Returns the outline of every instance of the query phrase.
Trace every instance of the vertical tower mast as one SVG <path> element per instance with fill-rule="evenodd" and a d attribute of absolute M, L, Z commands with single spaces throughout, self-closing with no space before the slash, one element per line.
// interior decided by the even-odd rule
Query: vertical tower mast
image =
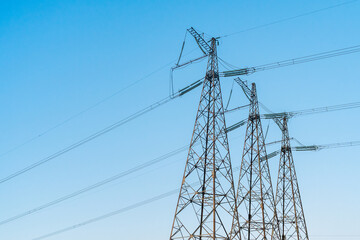
<path fill-rule="evenodd" d="M 233 236 L 231 229 L 234 215 L 236 215 L 235 222 L 237 222 L 235 189 L 234 184 L 227 137 L 223 105 L 219 78 L 218 65 L 216 46 L 217 42 L 215 38 L 211 38 L 211 45 L 208 45 L 192 27 L 189 31 L 195 38 L 201 49 L 207 51 L 208 61 L 206 75 L 204 79 L 203 87 L 188 155 L 184 173 L 170 237 L 170 240 L 181 239 L 214 239 L 238 239 L 239 235 Z"/>
<path fill-rule="evenodd" d="M 282 131 L 282 143 L 280 157 L 278 178 L 276 194 L 276 202 L 277 214 L 280 224 L 281 240 L 309 240 L 300 194 L 300 192 L 296 175 L 292 152 L 290 144 L 290 140 L 287 123 L 288 119 L 285 115 L 280 122 L 280 124 L 278 124 Z"/>
<path fill-rule="evenodd" d="M 279 239 L 279 229 L 276 214 L 274 197 L 265 145 L 265 140 L 263 134 L 260 117 L 256 88 L 255 82 L 252 85 L 251 91 L 246 84 L 238 77 L 236 81 L 242 88 L 244 92 L 250 101 L 250 107 L 244 147 L 240 172 L 240 176 L 237 194 L 238 214 L 239 212 L 241 238 L 246 240 L 265 239 Z"/>

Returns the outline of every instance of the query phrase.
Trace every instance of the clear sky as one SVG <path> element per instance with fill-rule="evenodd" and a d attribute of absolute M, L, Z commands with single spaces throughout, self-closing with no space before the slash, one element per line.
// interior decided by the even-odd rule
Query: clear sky
<path fill-rule="evenodd" d="M 178 57 L 186 29 L 192 26 L 210 36 L 220 36 L 345 2 L 337 0 L 299 1 L 114 1 L 109 0 L 97 1 L 14 1 L 0 2 L 0 99 L 1 103 L 0 148 L 0 179 L 54 153 L 111 124 L 167 96 L 169 87 L 169 69 Z M 190 142 L 200 91 L 197 89 L 113 131 L 22 175 L 0 185 L 0 221 L 29 210 L 179 148 Z M 218 49 L 219 56 L 231 64 L 241 67 L 248 67 L 360 44 L 360 1 L 354 1 L 344 5 L 302 17 L 220 39 Z M 360 222 L 359 147 L 300 153 L 296 152 L 294 156 L 308 228 L 311 239 L 360 239 Z M 186 159 L 186 151 L 171 158 L 100 188 L 39 212 L 0 226 L 0 240 L 29 240 L 133 204 L 179 187 Z M 359 95 L 360 83 L 359 53 L 257 73 L 243 78 L 257 84 L 259 100 L 275 111 L 288 111 L 360 101 Z M 49 238 L 55 240 L 168 239 L 177 200 L 176 194 L 166 198 L 83 227 Z M 290 134 L 305 144 L 321 144 L 360 140 L 360 109 L 300 117 L 289 121 Z M 62 122 L 159 68 L 156 73 L 81 115 L 14 151 L 6 152 Z M 176 90 L 204 76 L 206 60 L 188 68 L 177 71 L 174 76 Z M 245 129 L 239 129 L 229 134 L 233 166 L 239 166 Z M 202 55 L 191 36 L 187 35 L 184 61 Z M 235 87 L 230 107 L 246 104 L 246 99 L 239 88 Z M 226 116 L 228 125 L 247 117 L 247 111 Z M 229 94 L 233 79 L 221 79 L 225 100 Z M 280 135 L 274 124 L 270 124 L 268 141 L 280 139 Z M 276 173 L 279 157 L 270 160 L 272 171 Z"/>

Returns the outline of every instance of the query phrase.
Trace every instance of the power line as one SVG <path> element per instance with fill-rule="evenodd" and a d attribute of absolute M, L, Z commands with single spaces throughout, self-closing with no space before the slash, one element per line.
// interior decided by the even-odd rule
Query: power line
<path fill-rule="evenodd" d="M 359 108 L 360 106 L 360 102 L 355 102 L 344 104 L 335 105 L 323 107 L 308 109 L 301 110 L 288 112 L 275 113 L 273 112 L 262 103 L 260 101 L 259 104 L 268 114 L 262 114 L 261 117 L 263 119 L 273 119 L 279 126 L 278 119 L 281 118 L 285 117 L 290 118 L 305 115 L 315 114 L 329 112 L 345 110 L 350 109 Z M 226 128 L 226 132 L 230 132 L 246 124 L 247 119 L 244 119 Z M 239 109 L 241 108 L 235 108 L 234 111 Z"/>
<path fill-rule="evenodd" d="M 82 222 L 62 229 L 34 238 L 31 240 L 39 240 L 44 239 L 70 231 L 84 226 L 93 223 L 100 221 L 127 211 L 140 207 L 151 203 L 165 198 L 172 195 L 176 194 L 179 192 L 180 188 L 178 188 L 165 193 L 164 193 L 148 199 L 117 210 L 108 213 Z M 239 171 L 240 167 L 240 166 L 233 168 L 233 171 Z M 195 182 L 191 184 L 194 185 L 198 185 L 199 183 L 200 182 Z"/>
<path fill-rule="evenodd" d="M 172 64 L 172 63 L 176 61 L 174 60 L 170 62 L 157 69 L 137 80 L 132 82 L 126 86 L 120 89 L 108 96 L 95 103 L 73 115 L 69 117 L 63 121 L 49 128 L 35 136 L 8 150 L 0 154 L 0 157 L 2 157 L 21 148 L 22 147 L 40 138 L 58 128 L 73 120 L 87 112 L 95 108 L 105 102 L 125 91 L 160 71 Z"/>
<path fill-rule="evenodd" d="M 13 221 L 26 216 L 55 205 L 82 194 L 94 189 L 98 188 L 104 185 L 117 180 L 131 174 L 153 165 L 162 161 L 178 154 L 188 149 L 189 145 L 186 145 L 154 159 L 139 165 L 110 177 L 91 185 L 76 191 L 72 193 L 52 201 L 39 206 L 27 211 L 6 219 L 1 221 L 0 220 L 0 225 L 2 225 Z"/>
<path fill-rule="evenodd" d="M 105 219 L 125 212 L 134 209 L 151 203 L 165 198 L 175 194 L 178 193 L 179 189 L 174 189 L 176 190 L 173 190 L 146 200 L 136 203 L 127 207 L 122 208 L 118 210 L 99 216 L 77 224 L 67 227 L 57 231 L 34 238 L 31 240 L 39 240 L 44 239 L 70 231 L 84 226 L 93 223 L 100 221 Z M 360 235 L 313 235 L 313 237 L 355 237 L 360 236 Z"/>
<path fill-rule="evenodd" d="M 171 195 L 178 193 L 179 189 L 174 189 L 174 190 L 164 193 L 154 197 L 134 204 L 106 214 L 91 219 L 62 229 L 42 236 L 32 239 L 33 240 L 39 240 L 47 238 L 56 235 L 72 230 L 76 229 L 89 224 L 106 219 L 115 215 L 117 215 L 126 211 L 134 209 L 148 204 L 162 199 Z M 354 141 L 356 142 L 337 143 L 333 144 L 315 145 L 317 146 L 321 146 L 322 148 L 321 149 L 335 148 L 342 147 L 347 147 L 356 146 L 360 145 L 360 141 Z M 279 150 L 274 152 L 267 155 L 268 159 L 276 156 L 280 152 Z M 240 166 L 238 166 L 232 169 L 235 172 L 240 170 Z M 180 149 L 174 151 L 180 151 L 181 147 Z M 184 148 L 186 147 L 188 146 L 184 146 Z"/>
<path fill-rule="evenodd" d="M 49 202 L 41 205 L 32 209 L 0 221 L 0 226 L 5 224 L 40 211 L 52 206 L 56 205 L 67 200 L 75 197 L 90 191 L 97 188 L 101 187 L 104 185 L 115 181 L 126 176 L 163 161 L 184 151 L 188 150 L 189 144 L 180 148 L 176 149 L 161 156 L 156 158 L 134 167 L 125 171 L 119 173 L 103 180 L 86 187 L 64 196 Z M 239 138 L 235 137 L 234 139 Z"/>
<path fill-rule="evenodd" d="M 308 115 L 321 113 L 328 112 L 338 111 L 350 109 L 359 108 L 360 106 L 360 102 L 353 102 L 351 103 L 341 104 L 323 107 L 314 108 L 295 111 L 276 113 L 272 113 L 264 114 L 263 113 L 262 118 L 267 119 L 282 118 L 284 117 L 291 118 L 304 115 Z M 267 112 L 271 111 L 267 108 L 263 105 L 265 104 L 260 103 L 260 104 Z"/>
<path fill-rule="evenodd" d="M 87 112 L 95 108 L 105 102 L 120 94 L 130 88 L 134 86 L 148 78 L 158 72 L 169 66 L 177 60 L 175 59 L 158 68 L 148 74 L 144 76 L 139 79 L 132 82 L 108 96 L 95 103 L 73 115 L 69 117 L 63 121 L 49 128 L 33 137 L 2 153 L 0 153 L 0 158 L 10 153 L 15 151 L 28 144 L 40 138 L 58 128 L 73 120 Z M 195 50 L 198 48 L 195 48 L 183 55 L 186 56 L 190 54 Z"/>
<path fill-rule="evenodd" d="M 220 38 L 223 38 L 235 35 L 246 32 L 262 28 L 266 27 L 280 23 L 292 20 L 303 17 L 311 15 L 317 13 L 325 11 L 339 7 L 353 3 L 359 1 L 357 0 L 351 0 L 353 1 L 349 1 L 334 5 L 319 9 L 297 15 L 291 17 L 285 18 L 268 23 L 259 25 L 245 29 L 239 31 L 224 35 L 220 36 Z"/>
<path fill-rule="evenodd" d="M 247 75 L 255 73 L 255 72 L 268 70 L 276 68 L 284 67 L 308 62 L 324 59 L 334 57 L 360 52 L 360 45 L 355 45 L 355 46 L 344 48 L 329 51 L 310 55 L 286 60 L 270 63 L 247 68 L 236 69 L 228 71 L 224 71 L 220 73 L 221 76 L 226 77 L 230 77 L 242 75 Z"/>
<path fill-rule="evenodd" d="M 12 152 L 13 152 L 43 136 L 67 123 L 76 118 L 107 101 L 117 95 L 121 93 L 149 77 L 154 74 L 160 71 L 177 60 L 173 60 L 152 72 L 137 80 L 133 82 L 121 89 L 108 96 L 79 112 L 73 115 L 61 122 L 51 127 L 35 136 L 0 154 L 0 158 Z M 280 23 L 302 17 L 310 15 L 316 13 L 328 10 L 359 1 L 357 0 L 353 0 L 342 3 L 319 9 L 301 14 L 291 17 L 264 24 L 245 29 L 237 32 L 220 36 L 223 38 L 245 32 L 250 31 Z"/>
<path fill-rule="evenodd" d="M 174 194 L 178 193 L 179 189 L 175 189 L 175 190 L 170 191 L 145 200 L 120 209 L 88 220 L 62 229 L 39 237 L 34 238 L 31 240 L 39 240 L 47 238 L 53 236 L 58 235 L 65 232 L 73 230 L 92 223 L 97 222 L 116 215 L 151 203 L 165 198 Z"/>
<path fill-rule="evenodd" d="M 145 200 L 139 202 L 123 208 L 116 210 L 88 220 L 82 222 L 47 234 L 31 239 L 34 240 L 39 240 L 44 239 L 70 231 L 84 226 L 93 223 L 100 221 L 105 219 L 125 212 L 157 201 L 178 193 L 180 189 L 179 188 L 170 191 Z M 269 154 L 266 156 L 271 158 L 277 155 L 280 151 L 276 151 L 274 152 Z M 352 142 L 357 144 L 349 144 L 350 142 L 346 143 L 345 143 L 347 147 L 352 146 L 358 146 L 360 141 L 356 142 Z M 331 146 L 327 148 L 337 147 L 336 146 L 338 144 L 329 144 L 327 145 L 318 145 L 321 146 Z M 240 166 L 238 166 L 232 169 L 234 170 L 232 171 L 236 172 L 240 170 Z M 181 147 L 180 149 L 174 151 L 180 151 Z M 186 147 L 188 146 L 184 146 L 184 148 Z M 200 183 L 196 183 L 194 184 L 198 184 Z M 344 143 L 339 143 L 342 144 Z M 321 148 L 324 149 L 326 148 Z"/>
<path fill-rule="evenodd" d="M 358 146 L 360 145 L 360 141 L 353 141 L 351 142 L 345 142 L 328 144 L 316 145 L 312 145 L 304 146 L 306 145 L 300 146 L 296 146 L 292 148 L 293 150 L 298 151 L 319 151 L 324 149 L 339 148 L 349 147 Z"/>
<path fill-rule="evenodd" d="M 42 137 L 52 131 L 58 128 L 75 119 L 85 113 L 93 109 L 117 95 L 132 87 L 142 81 L 156 73 L 160 71 L 177 60 L 173 60 L 152 72 L 137 80 L 133 82 L 121 89 L 106 97 L 90 106 L 79 112 L 73 115 L 61 122 L 31 138 L 4 152 L 0 154 L 0 158 L 10 153 L 15 151 L 28 144 Z M 345 5 L 359 1 L 357 0 L 353 0 L 349 1 L 335 5 L 320 9 L 290 17 L 279 20 L 265 24 L 260 25 L 229 34 L 221 36 L 219 36 L 223 38 L 231 36 L 237 34 L 269 26 L 297 18 L 306 16 L 323 11 L 324 11 Z M 187 55 L 194 51 L 192 51 L 184 55 Z"/>
<path fill-rule="evenodd" d="M 166 97 L 159 101 L 154 103 L 147 107 L 105 128 L 67 147 L 47 157 L 28 166 L 1 179 L 0 180 L 0 184 L 8 181 L 35 168 L 52 160 L 64 154 L 85 144 L 113 130 L 147 113 L 183 95 L 191 91 L 197 87 L 202 83 L 201 78 L 195 82 L 184 88 L 178 91 L 175 95 Z"/>
<path fill-rule="evenodd" d="M 319 151 L 324 149 L 341 148 L 358 146 L 360 145 L 360 141 L 355 141 L 351 142 L 347 142 L 337 143 L 318 145 L 310 145 L 304 146 L 306 145 L 291 147 L 291 150 L 300 152 L 311 151 Z M 273 158 L 274 157 L 281 153 L 281 150 L 277 150 L 267 155 L 266 156 L 267 159 Z M 263 157 L 264 159 L 266 158 L 264 157 Z"/>

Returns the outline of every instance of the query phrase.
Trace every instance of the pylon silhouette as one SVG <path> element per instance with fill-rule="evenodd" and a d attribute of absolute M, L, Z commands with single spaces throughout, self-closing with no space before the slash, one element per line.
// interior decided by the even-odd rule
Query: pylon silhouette
<path fill-rule="evenodd" d="M 293 159 L 287 122 L 288 120 L 286 116 L 279 120 L 281 124 L 278 124 L 282 131 L 282 142 L 280 156 L 279 168 L 276 195 L 276 204 L 277 214 L 279 221 L 281 236 L 282 240 L 309 240 L 305 219 L 303 208 L 300 195 L 300 192 L 296 175 L 295 167 Z"/>
<path fill-rule="evenodd" d="M 246 84 L 238 77 L 236 81 L 242 88 L 244 92 L 250 101 L 249 117 L 248 120 L 242 159 L 237 195 L 238 212 L 239 216 L 241 238 L 246 240 L 269 239 L 279 239 L 279 230 L 275 207 L 275 203 L 268 161 L 265 146 L 265 141 L 262 129 L 255 82 L 252 85 L 251 91 Z"/>
<path fill-rule="evenodd" d="M 170 240 L 179 239 L 224 239 L 228 240 L 233 239 L 239 239 L 239 235 L 232 232 L 232 222 L 235 215 L 235 220 L 233 225 L 238 226 L 235 189 L 229 151 L 228 139 L 227 138 L 223 104 L 218 69 L 218 63 L 216 47 L 216 39 L 212 37 L 207 68 L 193 133 L 180 191 L 171 233 Z"/>

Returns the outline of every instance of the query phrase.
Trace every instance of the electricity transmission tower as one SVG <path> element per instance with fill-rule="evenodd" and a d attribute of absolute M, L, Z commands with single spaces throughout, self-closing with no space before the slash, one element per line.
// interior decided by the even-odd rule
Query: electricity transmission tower
<path fill-rule="evenodd" d="M 189 151 L 184 173 L 170 237 L 170 240 L 181 239 L 214 239 L 222 239 L 226 240 L 239 239 L 240 236 L 232 231 L 233 225 L 239 229 L 235 190 L 227 137 L 222 97 L 219 78 L 217 52 L 216 47 L 217 40 L 212 37 L 210 46 L 193 28 L 188 30 L 194 37 L 202 51 L 208 55 L 208 61 L 206 75 L 204 79 L 202 91 Z M 234 218 L 235 223 L 231 224 Z"/>
<path fill-rule="evenodd" d="M 262 130 L 259 108 L 255 83 L 252 84 L 252 89 L 250 90 L 245 82 L 237 77 L 236 81 L 242 88 L 250 103 L 249 115 L 243 152 L 237 196 L 238 211 L 240 222 L 240 227 L 241 238 L 248 240 L 280 239 L 280 235 L 276 213 L 274 197 L 265 145 L 265 141 Z"/>
<path fill-rule="evenodd" d="M 277 186 L 275 203 L 276 203 L 277 214 L 280 224 L 281 240 L 309 240 L 300 194 L 300 192 L 296 175 L 291 146 L 290 145 L 290 140 L 287 123 L 288 118 L 285 115 L 282 120 L 274 119 L 279 126 L 282 132 L 282 142 L 280 156 L 278 179 Z"/>

